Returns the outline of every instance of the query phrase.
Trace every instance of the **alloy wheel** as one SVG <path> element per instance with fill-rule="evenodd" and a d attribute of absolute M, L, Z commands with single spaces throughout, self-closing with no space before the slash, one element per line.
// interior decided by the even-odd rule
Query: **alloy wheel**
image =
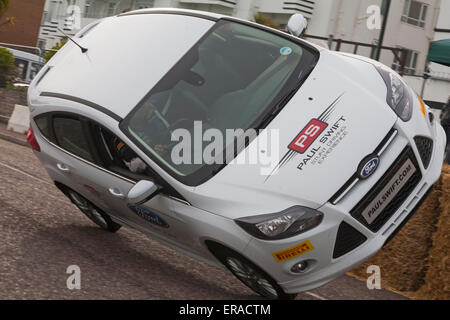
<path fill-rule="evenodd" d="M 277 291 L 266 277 L 256 270 L 255 271 L 252 267 L 236 258 L 232 257 L 226 257 L 226 263 L 235 276 L 239 278 L 242 282 L 258 293 L 265 297 L 269 299 L 278 299 L 278 295 Z"/>

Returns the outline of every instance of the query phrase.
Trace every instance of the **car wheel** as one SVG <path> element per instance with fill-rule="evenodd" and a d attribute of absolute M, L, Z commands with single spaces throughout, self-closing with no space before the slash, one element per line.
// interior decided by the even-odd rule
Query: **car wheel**
<path fill-rule="evenodd" d="M 256 293 L 269 300 L 294 300 L 297 294 L 286 294 L 281 287 L 277 284 L 275 280 L 264 271 L 253 263 L 241 255 L 231 250 L 224 247 L 216 248 L 213 253 L 226 267 L 229 270 L 244 284 Z"/>
<path fill-rule="evenodd" d="M 111 232 L 115 232 L 119 230 L 121 226 L 113 221 L 109 216 L 109 215 L 104 212 L 98 208 L 85 198 L 76 192 L 72 190 L 68 189 L 65 193 L 74 205 L 78 207 L 78 209 L 82 212 L 92 221 L 103 229 Z"/>

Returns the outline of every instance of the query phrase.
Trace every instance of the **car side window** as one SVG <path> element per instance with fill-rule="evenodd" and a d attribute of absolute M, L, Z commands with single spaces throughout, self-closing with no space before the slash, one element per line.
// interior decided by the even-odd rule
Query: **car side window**
<path fill-rule="evenodd" d="M 107 158 L 105 162 L 110 170 L 120 174 L 133 178 L 137 177 L 139 175 L 148 175 L 148 166 L 138 155 L 119 138 L 104 128 L 97 126 L 96 130 L 106 153 L 102 158 Z"/>
<path fill-rule="evenodd" d="M 163 179 L 149 166 L 127 145 L 112 132 L 95 122 L 91 121 L 90 125 L 93 141 L 96 146 L 97 151 L 102 161 L 104 168 L 117 174 L 135 181 L 146 180 L 151 180 L 163 188 L 163 194 L 184 200 L 183 196 L 181 195 Z"/>
<path fill-rule="evenodd" d="M 133 150 L 114 134 L 100 125 L 91 122 L 90 125 L 95 145 L 99 146 L 97 149 L 105 168 L 111 171 L 130 179 L 137 181 L 144 179 L 153 180 L 150 168 L 148 166 Z"/>
<path fill-rule="evenodd" d="M 48 139 L 50 139 L 50 131 L 49 118 L 48 114 L 42 114 L 44 115 L 40 115 L 34 118 L 34 120 L 38 128 L 42 135 Z"/>
<path fill-rule="evenodd" d="M 63 116 L 53 116 L 53 128 L 57 144 L 62 148 L 73 154 L 93 163 L 94 161 L 94 157 L 89 148 L 89 144 L 86 138 L 84 130 L 82 121 L 78 119 L 73 117 Z"/>

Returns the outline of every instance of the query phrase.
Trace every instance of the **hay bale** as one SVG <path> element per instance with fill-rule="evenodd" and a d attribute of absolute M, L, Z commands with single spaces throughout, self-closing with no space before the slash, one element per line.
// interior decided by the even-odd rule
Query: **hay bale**
<path fill-rule="evenodd" d="M 440 217 L 437 225 L 437 229 L 432 238 L 433 245 L 430 251 L 429 257 L 426 259 L 427 271 L 425 278 L 425 284 L 415 293 L 415 298 L 422 299 L 450 299 L 450 258 L 449 260 L 450 247 L 450 166 L 447 165 L 444 169 L 442 180 L 442 191 L 439 199 L 440 207 Z"/>
<path fill-rule="evenodd" d="M 435 229 L 436 209 L 439 205 L 439 191 L 434 191 L 424 203 L 419 210 L 387 246 L 380 251 L 372 258 L 351 272 L 353 274 L 359 277 L 367 277 L 366 271 L 368 266 L 373 265 L 377 265 L 381 267 L 382 286 L 386 285 L 394 288 L 399 291 L 417 291 L 424 283 L 426 268 L 425 260 L 432 245 L 431 237 Z"/>
<path fill-rule="evenodd" d="M 448 216 L 450 208 L 450 166 L 444 166 L 443 174 L 432 193 L 414 216 L 403 228 L 392 241 L 375 256 L 352 271 L 348 274 L 361 279 L 367 279 L 366 271 L 368 266 L 377 265 L 381 267 L 382 286 L 399 291 L 410 297 L 425 298 L 449 298 L 449 282 L 450 278 L 449 271 L 450 262 L 448 258 L 450 221 Z"/>

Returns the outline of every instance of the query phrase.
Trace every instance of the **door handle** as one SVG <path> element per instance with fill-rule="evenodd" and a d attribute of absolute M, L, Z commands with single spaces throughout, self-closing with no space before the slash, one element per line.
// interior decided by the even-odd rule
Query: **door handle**
<path fill-rule="evenodd" d="M 70 168 L 66 165 L 65 164 L 57 163 L 56 165 L 59 170 L 63 172 L 70 172 Z"/>
<path fill-rule="evenodd" d="M 115 197 L 122 199 L 125 199 L 125 195 L 122 193 L 116 188 L 109 188 L 109 190 L 110 194 L 114 196 Z"/>

